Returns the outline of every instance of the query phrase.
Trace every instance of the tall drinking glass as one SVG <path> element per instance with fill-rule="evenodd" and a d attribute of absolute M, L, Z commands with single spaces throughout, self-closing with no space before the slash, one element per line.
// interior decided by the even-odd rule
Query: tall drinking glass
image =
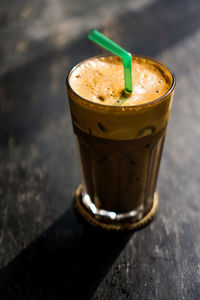
<path fill-rule="evenodd" d="M 136 228 L 147 222 L 153 217 L 157 203 L 157 197 L 155 191 L 159 167 L 172 101 L 175 84 L 175 80 L 174 76 L 167 67 L 157 61 L 147 57 L 137 56 L 138 59 L 151 63 L 158 67 L 167 74 L 169 89 L 163 96 L 148 102 L 130 106 L 120 105 L 108 105 L 96 103 L 84 98 L 80 95 L 72 88 L 70 80 L 77 67 L 81 66 L 85 61 L 76 66 L 70 73 L 67 78 L 67 88 L 72 120 L 74 133 L 79 155 L 82 180 L 82 184 L 77 191 L 76 206 L 78 210 L 86 220 L 92 224 L 103 228 L 120 230 Z M 86 61 L 93 61 L 94 58 L 90 58 Z"/>

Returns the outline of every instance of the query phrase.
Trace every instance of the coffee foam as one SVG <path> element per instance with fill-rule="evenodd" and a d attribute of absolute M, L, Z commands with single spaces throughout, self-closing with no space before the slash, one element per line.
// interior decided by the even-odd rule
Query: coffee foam
<path fill-rule="evenodd" d="M 82 63 L 72 72 L 70 79 L 70 84 L 73 90 L 82 97 L 93 102 L 104 105 L 115 105 L 122 95 L 124 88 L 124 71 L 121 58 L 114 56 L 103 57 L 93 58 Z M 145 58 L 133 57 L 132 70 L 133 92 L 121 106 L 131 106 L 150 102 L 159 98 L 168 92 L 172 84 L 172 77 L 169 71 L 159 64 Z"/>

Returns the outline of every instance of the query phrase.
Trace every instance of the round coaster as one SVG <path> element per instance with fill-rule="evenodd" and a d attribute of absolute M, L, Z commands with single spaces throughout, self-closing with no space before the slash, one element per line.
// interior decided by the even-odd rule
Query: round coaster
<path fill-rule="evenodd" d="M 102 220 L 95 218 L 85 206 L 82 201 L 82 194 L 81 196 L 82 187 L 83 186 L 79 185 L 76 191 L 74 205 L 76 210 L 83 218 L 86 221 L 91 225 L 98 228 L 104 229 L 110 231 L 119 231 L 136 230 L 144 226 L 150 222 L 153 218 L 154 217 L 157 210 L 158 204 L 158 194 L 156 191 L 154 194 L 153 204 L 151 209 L 147 215 L 139 221 L 133 222 L 130 218 L 125 221 L 118 223 L 107 223 L 102 221 Z"/>

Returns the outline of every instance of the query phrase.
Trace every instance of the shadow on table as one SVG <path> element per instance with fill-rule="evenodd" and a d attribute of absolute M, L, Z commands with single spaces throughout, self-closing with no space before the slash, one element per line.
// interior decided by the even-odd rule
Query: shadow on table
<path fill-rule="evenodd" d="M 79 224 L 76 219 L 73 209 L 70 209 L 57 221 L 26 249 L 21 252 L 14 260 L 1 270 L 0 275 L 0 299 L 89 299 L 103 278 L 126 244 L 130 237 L 130 233 L 120 234 L 108 233 L 90 229 Z"/>

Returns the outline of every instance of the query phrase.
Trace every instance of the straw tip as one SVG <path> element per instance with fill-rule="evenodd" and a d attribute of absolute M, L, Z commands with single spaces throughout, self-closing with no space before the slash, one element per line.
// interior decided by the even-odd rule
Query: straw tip
<path fill-rule="evenodd" d="M 90 30 L 88 34 L 88 38 L 89 38 L 94 34 L 98 31 L 97 30 L 93 28 L 93 29 Z"/>

